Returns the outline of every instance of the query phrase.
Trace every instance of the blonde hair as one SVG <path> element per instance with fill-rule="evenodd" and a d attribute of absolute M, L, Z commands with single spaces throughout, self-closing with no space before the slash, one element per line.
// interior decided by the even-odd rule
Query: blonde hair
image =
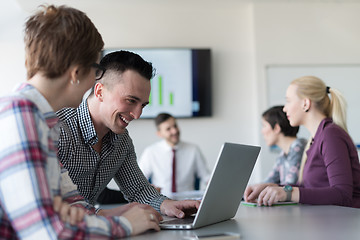
<path fill-rule="evenodd" d="M 318 110 L 328 117 L 332 118 L 335 124 L 339 125 L 342 128 L 347 132 L 346 115 L 346 110 L 347 106 L 346 101 L 342 95 L 339 91 L 333 88 L 327 87 L 324 82 L 320 79 L 316 77 L 312 76 L 305 76 L 294 80 L 290 83 L 297 86 L 297 93 L 300 98 L 309 98 L 314 106 Z M 328 93 L 330 93 L 331 99 L 328 94 Z"/>
<path fill-rule="evenodd" d="M 346 111 L 347 106 L 346 101 L 340 92 L 336 89 L 328 87 L 325 84 L 322 80 L 316 77 L 312 76 L 305 76 L 294 80 L 290 83 L 297 86 L 297 95 L 301 98 L 308 98 L 316 109 L 322 113 L 327 117 L 331 117 L 333 120 L 333 122 L 339 126 L 347 132 L 348 132 L 347 128 Z M 306 152 L 309 148 L 311 144 L 312 139 L 309 139 L 308 143 L 305 147 L 300 167 L 299 176 L 299 183 L 302 182 L 304 166 L 306 162 L 307 158 Z"/>
<path fill-rule="evenodd" d="M 300 165 L 298 180 L 298 182 L 300 185 L 303 181 L 303 173 L 305 164 L 307 160 L 307 155 L 306 153 L 307 151 L 310 147 L 312 141 L 312 137 L 311 136 L 309 140 L 308 138 L 307 144 L 305 146 L 302 157 Z"/>

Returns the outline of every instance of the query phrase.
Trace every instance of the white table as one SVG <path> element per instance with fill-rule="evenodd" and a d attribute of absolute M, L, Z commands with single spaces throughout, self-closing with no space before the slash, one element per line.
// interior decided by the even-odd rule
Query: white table
<path fill-rule="evenodd" d="M 322 206 L 302 205 L 288 206 L 266 207 L 250 207 L 241 205 L 234 219 L 194 230 L 163 230 L 159 232 L 150 231 L 138 236 L 133 237 L 130 239 L 137 239 L 152 240 L 150 239 L 163 240 L 181 239 L 185 236 L 201 235 L 213 233 L 232 232 L 241 233 L 241 239 L 258 240 L 309 240 L 313 239 L 320 240 L 360 240 L 360 209 L 349 208 L 336 206 Z"/>

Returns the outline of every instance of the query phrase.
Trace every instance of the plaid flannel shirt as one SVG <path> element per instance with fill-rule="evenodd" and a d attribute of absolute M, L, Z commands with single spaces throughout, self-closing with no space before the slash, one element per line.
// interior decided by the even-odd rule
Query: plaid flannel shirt
<path fill-rule="evenodd" d="M 124 237 L 130 235 L 130 230 L 126 224 L 127 220 L 122 217 L 101 217 L 94 215 L 86 215 L 83 221 L 75 226 L 70 225 L 61 221 L 58 214 L 53 210 L 53 197 L 59 195 L 77 202 L 87 208 L 89 213 L 94 212 L 92 206 L 87 205 L 79 195 L 67 174 L 61 174 L 61 170 L 57 156 L 57 140 L 59 136 L 58 118 L 45 98 L 32 86 L 28 84 L 22 84 L 14 94 L 0 98 L 0 210 L 0 239 L 87 239 L 91 238 L 104 239 Z"/>

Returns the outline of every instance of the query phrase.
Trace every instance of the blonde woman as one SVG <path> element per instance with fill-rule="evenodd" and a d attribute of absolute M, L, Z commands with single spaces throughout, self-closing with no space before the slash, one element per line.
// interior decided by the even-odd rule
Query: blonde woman
<path fill-rule="evenodd" d="M 300 171 L 299 183 L 295 185 L 280 186 L 275 184 L 260 184 L 248 187 L 245 193 L 245 201 L 257 201 L 259 205 L 267 205 L 271 206 L 274 203 L 282 201 L 290 201 L 308 204 L 331 205 L 337 205 L 360 208 L 360 167 L 357 150 L 352 140 L 347 132 L 346 119 L 346 102 L 338 90 L 326 86 L 322 80 L 316 77 L 310 76 L 306 76 L 295 80 L 291 83 L 286 92 L 286 102 L 284 109 L 292 126 L 305 126 L 311 134 L 311 139 L 309 147 L 304 158 L 303 166 Z"/>

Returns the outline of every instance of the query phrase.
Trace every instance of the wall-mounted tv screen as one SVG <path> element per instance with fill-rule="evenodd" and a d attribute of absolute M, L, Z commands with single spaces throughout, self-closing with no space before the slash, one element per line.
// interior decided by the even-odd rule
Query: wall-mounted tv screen
<path fill-rule="evenodd" d="M 138 54 L 146 61 L 151 62 L 156 71 L 156 75 L 151 81 L 151 91 L 149 99 L 149 104 L 144 109 L 141 118 L 153 118 L 162 112 L 167 112 L 178 118 L 185 118 L 211 116 L 212 112 L 211 79 L 211 53 L 210 49 L 174 48 L 124 48 L 118 49 L 112 48 L 103 50 L 103 56 L 113 51 L 124 50 L 133 52 Z"/>

